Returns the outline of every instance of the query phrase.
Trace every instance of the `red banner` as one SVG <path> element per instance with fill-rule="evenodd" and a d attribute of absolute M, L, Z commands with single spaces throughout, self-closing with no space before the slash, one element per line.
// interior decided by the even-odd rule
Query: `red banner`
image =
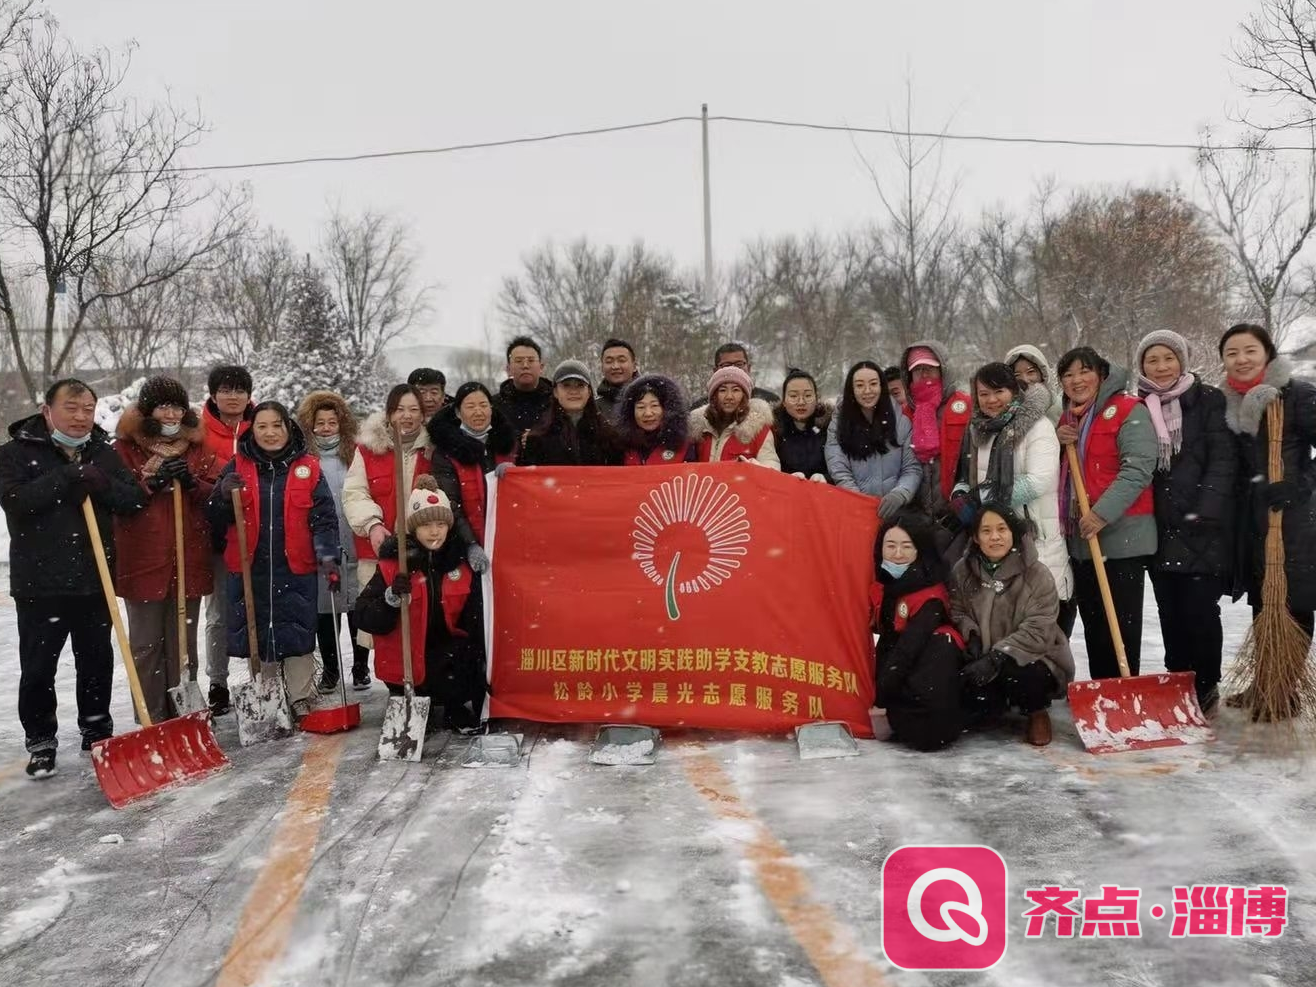
<path fill-rule="evenodd" d="M 649 725 L 780 731 L 814 720 L 842 720 L 859 736 L 872 737 L 869 711 L 874 695 L 872 644 L 867 612 L 877 520 L 872 499 L 746 463 L 630 468 L 533 468 L 509 470 L 491 493 L 492 614 L 490 715 L 543 721 L 644 723 Z"/>

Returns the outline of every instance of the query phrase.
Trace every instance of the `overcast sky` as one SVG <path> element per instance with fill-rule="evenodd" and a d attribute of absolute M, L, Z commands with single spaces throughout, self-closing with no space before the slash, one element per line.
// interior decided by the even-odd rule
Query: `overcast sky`
<path fill-rule="evenodd" d="M 54 0 L 50 7 L 80 45 L 139 43 L 129 86 L 144 97 L 164 91 L 198 101 L 214 129 L 194 156 L 199 164 L 448 145 L 632 122 L 700 111 L 831 123 L 882 125 L 902 104 L 905 75 L 914 76 L 916 128 L 1017 135 L 1193 141 L 1202 125 L 1222 122 L 1239 100 L 1226 55 L 1239 22 L 1258 6 L 1257 0 L 1014 0 L 941 2 L 662 2 L 410 3 L 352 0 Z M 395 211 L 412 224 L 427 277 L 441 284 L 433 319 L 412 341 L 480 345 L 486 319 L 502 339 L 492 305 L 501 277 L 516 271 L 522 254 L 549 238 L 625 243 L 638 237 L 694 268 L 703 261 L 698 124 L 461 154 L 244 172 L 262 222 L 283 229 L 304 249 L 312 244 L 328 202 Z M 747 240 L 763 235 L 844 228 L 872 218 L 879 205 L 848 136 L 722 124 L 712 134 L 714 254 L 725 261 Z M 970 218 L 991 204 L 1025 205 L 1037 178 L 1053 174 L 1062 184 L 1193 181 L 1189 152 L 1069 149 L 965 143 L 948 146 L 945 165 L 962 176 L 961 211 Z M 889 140 L 869 136 L 860 145 L 881 164 L 893 160 Z"/>

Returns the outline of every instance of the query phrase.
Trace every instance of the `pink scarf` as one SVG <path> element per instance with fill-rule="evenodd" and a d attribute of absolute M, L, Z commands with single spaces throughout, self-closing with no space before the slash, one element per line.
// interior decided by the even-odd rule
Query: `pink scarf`
<path fill-rule="evenodd" d="M 1138 381 L 1138 393 L 1143 397 L 1158 439 L 1158 454 L 1157 469 L 1162 472 L 1169 471 L 1173 456 L 1180 451 L 1182 443 L 1182 410 L 1178 399 L 1191 388 L 1197 380 L 1192 373 L 1182 374 L 1175 383 L 1166 387 L 1159 387 L 1151 382 L 1147 377 L 1140 375 Z"/>
<path fill-rule="evenodd" d="M 913 384 L 910 389 L 914 408 L 912 419 L 912 444 L 915 455 L 919 462 L 928 463 L 938 456 L 940 449 L 940 438 L 938 422 L 938 412 L 943 393 L 941 380 L 926 380 Z"/>

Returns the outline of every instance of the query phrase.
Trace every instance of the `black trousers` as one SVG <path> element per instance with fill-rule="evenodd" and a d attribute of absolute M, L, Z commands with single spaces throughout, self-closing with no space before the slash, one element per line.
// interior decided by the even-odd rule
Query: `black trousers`
<path fill-rule="evenodd" d="M 1196 692 L 1200 703 L 1217 686 L 1221 678 L 1223 635 L 1219 602 L 1221 591 L 1220 579 L 1212 576 L 1168 573 L 1152 569 L 1150 576 L 1158 608 L 1159 621 L 1164 644 L 1166 670 L 1173 672 L 1191 671 L 1195 673 Z"/>
<path fill-rule="evenodd" d="M 327 683 L 336 684 L 339 680 L 340 659 L 339 652 L 339 626 L 335 624 L 333 614 L 322 613 L 317 616 L 316 634 L 323 667 L 323 678 Z M 346 614 L 349 635 L 352 641 L 353 661 L 353 669 L 363 669 L 367 667 L 369 650 L 357 643 L 357 629 L 354 611 L 349 610 Z M 343 615 L 339 614 L 340 621 Z"/>
<path fill-rule="evenodd" d="M 28 752 L 52 750 L 58 747 L 55 681 L 59 657 L 66 641 L 71 637 L 74 660 L 78 726 L 84 740 L 94 741 L 114 734 L 110 706 L 114 658 L 111 640 L 111 622 L 104 598 L 98 593 L 93 595 L 16 599 L 20 670 L 18 704 Z"/>
<path fill-rule="evenodd" d="M 968 686 L 964 695 L 965 706 L 972 719 L 1013 708 L 1026 715 L 1049 707 L 1057 684 L 1049 666 L 1041 660 L 1022 665 L 1012 659 L 1006 661 L 999 675 L 984 687 Z"/>
<path fill-rule="evenodd" d="M 1067 639 L 1071 637 L 1078 612 L 1078 606 L 1076 596 L 1069 599 L 1060 601 L 1057 622 Z"/>
<path fill-rule="evenodd" d="M 1071 559 L 1076 589 L 1074 595 L 1083 624 L 1090 675 L 1093 679 L 1119 677 L 1119 669 L 1093 563 L 1089 560 Z M 1140 668 L 1144 575 L 1150 557 L 1106 559 L 1105 566 L 1118 623 L 1125 648 L 1131 675 L 1138 675 Z"/>

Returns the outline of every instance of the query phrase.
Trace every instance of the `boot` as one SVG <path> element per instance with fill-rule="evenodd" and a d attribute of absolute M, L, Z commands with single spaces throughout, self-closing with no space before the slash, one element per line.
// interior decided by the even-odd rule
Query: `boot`
<path fill-rule="evenodd" d="M 226 686 L 212 682 L 209 687 L 208 700 L 212 716 L 220 716 L 228 714 L 231 710 L 231 701 L 229 691 Z"/>
<path fill-rule="evenodd" d="M 1026 741 L 1033 746 L 1048 746 L 1052 739 L 1052 726 L 1048 711 L 1044 709 L 1029 714 L 1026 735 Z"/>
<path fill-rule="evenodd" d="M 338 671 L 336 667 L 326 665 L 321 674 L 317 687 L 317 691 L 321 694 L 330 694 L 337 691 L 339 683 Z"/>
<path fill-rule="evenodd" d="M 367 662 L 363 660 L 359 662 L 354 661 L 352 670 L 353 684 L 352 688 L 356 691 L 363 691 L 368 690 L 371 686 L 372 682 Z"/>
<path fill-rule="evenodd" d="M 30 761 L 26 768 L 26 773 L 31 780 L 43 780 L 57 774 L 56 761 L 56 750 L 52 748 L 31 752 Z"/>

